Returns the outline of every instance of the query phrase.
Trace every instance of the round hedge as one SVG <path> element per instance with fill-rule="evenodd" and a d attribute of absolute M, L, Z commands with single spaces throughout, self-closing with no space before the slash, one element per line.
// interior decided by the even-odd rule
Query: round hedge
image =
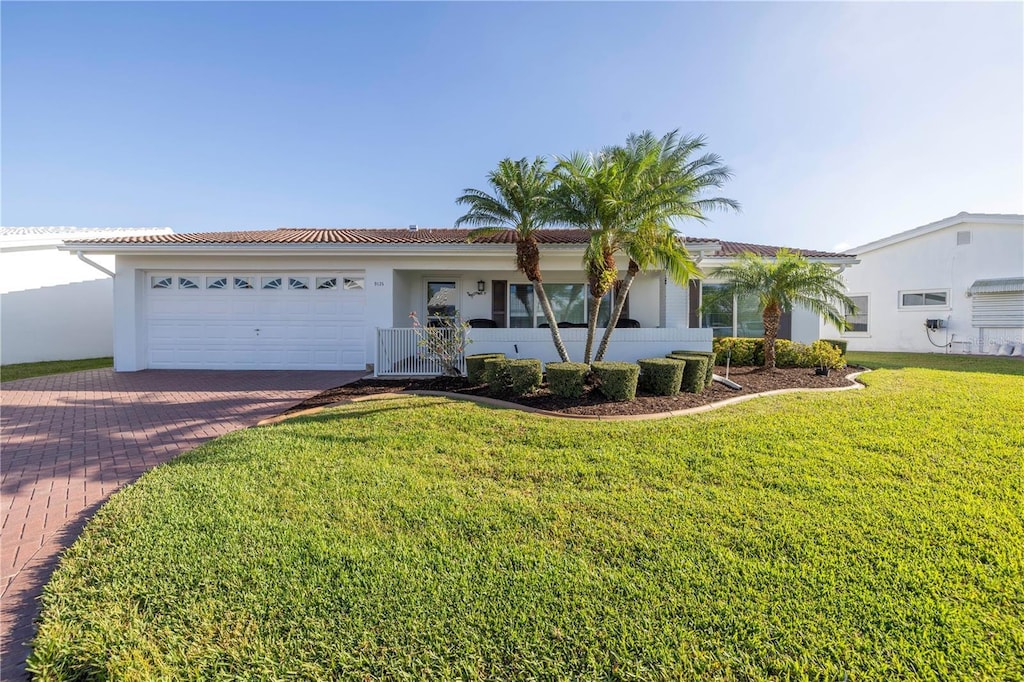
<path fill-rule="evenodd" d="M 579 398 L 583 396 L 586 377 L 590 371 L 590 366 L 584 363 L 560 362 L 558 363 L 548 363 L 546 367 L 548 387 L 553 394 L 561 397 L 572 398 Z"/>
<path fill-rule="evenodd" d="M 684 371 L 685 361 L 668 358 L 649 358 L 639 360 L 637 364 L 640 368 L 639 388 L 646 393 L 663 396 L 673 396 L 679 393 Z"/>
<path fill-rule="evenodd" d="M 490 358 L 485 360 L 485 377 L 489 386 L 489 394 L 497 396 L 507 396 L 518 397 L 534 391 L 540 386 L 543 377 L 541 361 L 537 359 L 520 359 Z"/>
<path fill-rule="evenodd" d="M 609 399 L 619 401 L 630 401 L 635 399 L 640 368 L 638 364 L 619 362 L 595 362 L 592 366 L 592 370 L 599 381 L 598 390 Z"/>
<path fill-rule="evenodd" d="M 504 353 L 492 353 L 490 354 L 485 354 L 467 355 L 465 359 L 467 371 L 467 380 L 470 384 L 475 385 L 486 382 L 485 373 L 485 361 L 488 359 L 496 359 L 505 357 Z"/>
<path fill-rule="evenodd" d="M 692 353 L 673 353 L 666 357 L 672 359 L 685 361 L 681 386 L 682 391 L 692 393 L 701 393 L 706 386 L 707 369 L 709 364 L 709 358 L 704 354 Z"/>

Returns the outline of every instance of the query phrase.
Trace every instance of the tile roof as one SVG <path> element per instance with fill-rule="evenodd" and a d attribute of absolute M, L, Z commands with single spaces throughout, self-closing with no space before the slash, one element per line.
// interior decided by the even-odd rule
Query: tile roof
<path fill-rule="evenodd" d="M 137 235 L 83 240 L 75 243 L 94 245 L 271 245 L 306 244 L 358 245 L 363 244 L 417 244 L 454 245 L 467 243 L 470 230 L 447 228 L 419 228 L 415 230 L 392 228 L 281 228 L 269 230 Z M 722 250 L 714 255 L 729 257 L 744 251 L 772 257 L 781 247 L 750 244 L 707 238 L 685 237 L 688 244 L 719 243 Z M 538 231 L 538 242 L 542 244 L 561 245 L 586 244 L 590 233 L 581 229 L 546 229 Z M 477 239 L 474 243 L 493 244 L 512 244 L 516 242 L 516 233 L 510 229 Z M 840 258 L 853 258 L 853 255 L 811 250 L 795 250 L 809 257 Z"/>
<path fill-rule="evenodd" d="M 734 257 L 742 253 L 750 253 L 761 256 L 774 257 L 780 249 L 789 247 L 774 246 L 718 240 L 721 245 L 721 250 L 715 255 L 719 257 Z M 810 258 L 855 258 L 853 254 L 822 251 L 810 249 L 801 249 L 789 248 L 789 250 Z"/>

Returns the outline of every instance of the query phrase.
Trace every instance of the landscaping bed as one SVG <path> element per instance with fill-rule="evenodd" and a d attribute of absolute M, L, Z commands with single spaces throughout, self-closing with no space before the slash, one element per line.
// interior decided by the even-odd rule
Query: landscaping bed
<path fill-rule="evenodd" d="M 814 369 L 802 368 L 777 369 L 769 371 L 759 367 L 739 367 L 730 369 L 729 378 L 742 386 L 742 390 L 733 390 L 715 382 L 701 393 L 680 393 L 675 396 L 655 396 L 639 392 L 634 401 L 618 402 L 609 400 L 592 386 L 588 386 L 582 398 L 564 398 L 552 394 L 545 384 L 537 391 L 521 397 L 506 397 L 507 401 L 533 408 L 573 415 L 614 416 L 653 414 L 703 406 L 738 396 L 792 388 L 816 389 L 849 386 L 847 375 L 859 370 L 852 368 L 834 371 L 828 377 L 816 375 Z M 471 395 L 489 395 L 486 385 L 472 385 L 465 379 L 458 376 L 419 379 L 365 379 L 325 391 L 293 407 L 290 413 L 333 404 L 356 397 L 407 390 L 422 390 L 441 391 Z M 725 367 L 716 367 L 715 374 L 725 376 Z"/>

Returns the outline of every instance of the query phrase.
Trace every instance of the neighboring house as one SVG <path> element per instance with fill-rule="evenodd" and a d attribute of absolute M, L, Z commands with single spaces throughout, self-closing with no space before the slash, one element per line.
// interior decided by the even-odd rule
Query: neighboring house
<path fill-rule="evenodd" d="M 558 359 L 530 284 L 514 268 L 514 233 L 506 232 L 467 244 L 467 229 L 284 229 L 265 231 L 158 235 L 69 241 L 66 250 L 116 256 L 114 342 L 115 368 L 120 371 L 163 368 L 254 369 L 363 369 L 372 363 L 381 374 L 406 372 L 416 347 L 409 314 L 414 311 L 422 322 L 456 311 L 472 324 L 470 353 L 501 351 L 511 356 Z M 702 290 L 714 284 L 693 282 L 687 290 L 667 281 L 663 272 L 641 273 L 631 290 L 624 315 L 635 327 L 616 329 L 607 359 L 629 360 L 662 355 L 674 349 L 710 349 L 713 334 L 759 334 L 760 319 L 746 302 L 719 301 L 712 312 L 699 314 Z M 588 235 L 584 230 L 543 230 L 539 236 L 545 287 L 561 323 L 579 325 L 587 319 L 587 293 L 581 261 Z M 773 256 L 777 248 L 688 237 L 687 245 L 707 273 L 746 250 Z M 817 339 L 818 321 L 813 314 L 799 309 L 790 317 L 786 335 L 805 342 Z M 586 329 L 568 328 L 561 330 L 573 360 L 581 360 Z M 806 256 L 843 267 L 857 262 L 851 255 L 805 251 Z M 615 293 L 610 294 L 602 309 L 609 310 Z"/>
<path fill-rule="evenodd" d="M 960 214 L 851 249 L 862 263 L 844 274 L 849 293 L 859 308 L 848 320 L 854 327 L 842 334 L 852 350 L 931 352 L 994 352 L 994 344 L 1024 340 L 1024 215 Z M 833 336 L 839 332 L 822 325 L 822 336 Z"/>
<path fill-rule="evenodd" d="M 101 229 L 66 227 L 0 227 L 0 362 L 4 364 L 110 356 L 113 349 L 113 284 L 109 275 L 77 258 L 75 254 L 58 249 L 65 240 L 172 233 L 170 228 L 105 228 Z M 97 256 L 96 263 L 111 270 L 115 267 L 112 256 Z"/>

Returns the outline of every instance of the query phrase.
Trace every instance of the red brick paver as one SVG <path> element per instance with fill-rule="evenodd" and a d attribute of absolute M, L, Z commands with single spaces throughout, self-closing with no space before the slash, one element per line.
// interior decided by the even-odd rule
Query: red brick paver
<path fill-rule="evenodd" d="M 89 516 L 118 488 L 137 479 L 143 472 L 213 438 L 277 414 L 312 395 L 359 378 L 362 372 L 282 371 L 147 371 L 121 374 L 105 369 L 13 381 L 0 386 L 2 525 L 0 529 L 0 583 L 2 607 L 0 614 L 0 680 L 24 679 L 24 663 L 33 632 L 40 591 L 55 565 L 59 553 L 77 537 Z"/>

